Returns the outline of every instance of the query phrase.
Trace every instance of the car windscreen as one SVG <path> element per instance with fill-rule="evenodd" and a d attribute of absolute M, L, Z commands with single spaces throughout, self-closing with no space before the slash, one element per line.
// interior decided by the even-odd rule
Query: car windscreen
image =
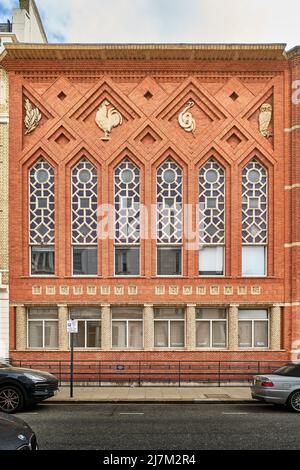
<path fill-rule="evenodd" d="M 283 366 L 274 372 L 275 375 L 285 376 L 296 377 L 300 377 L 300 365 L 290 364 L 292 365 L 287 365 Z"/>

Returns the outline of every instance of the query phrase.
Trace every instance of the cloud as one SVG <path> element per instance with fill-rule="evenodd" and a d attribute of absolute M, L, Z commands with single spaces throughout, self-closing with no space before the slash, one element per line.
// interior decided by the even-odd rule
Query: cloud
<path fill-rule="evenodd" d="M 68 42 L 288 42 L 291 46 L 297 43 L 299 35 L 300 0 L 286 0 L 283 5 L 282 0 L 209 0 L 192 0 L 188 2 L 177 0 L 112 0 L 108 2 L 104 0 L 50 0 L 36 0 L 39 7 L 43 14 L 50 39 L 58 34 Z"/>
<path fill-rule="evenodd" d="M 203 43 L 214 42 L 287 42 L 291 48 L 299 42 L 299 32 L 300 4 L 299 0 L 236 0 L 150 0 L 35 0 L 41 14 L 49 40 L 53 42 L 113 42 L 190 42 Z M 18 4 L 18 0 L 1 0 L 0 13 L 5 7 L 5 12 Z"/>

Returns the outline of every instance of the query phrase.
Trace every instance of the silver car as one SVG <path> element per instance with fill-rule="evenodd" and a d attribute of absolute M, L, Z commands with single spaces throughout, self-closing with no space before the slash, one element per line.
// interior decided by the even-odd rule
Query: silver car
<path fill-rule="evenodd" d="M 292 411 L 296 412 L 300 412 L 300 362 L 289 363 L 283 366 L 271 374 L 257 375 L 253 377 L 253 384 L 251 387 L 252 398 L 269 403 L 285 405 Z"/>

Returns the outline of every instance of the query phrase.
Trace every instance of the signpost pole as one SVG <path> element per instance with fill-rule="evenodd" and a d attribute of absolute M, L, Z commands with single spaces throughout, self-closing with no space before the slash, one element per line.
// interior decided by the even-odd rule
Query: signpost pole
<path fill-rule="evenodd" d="M 74 333 L 78 333 L 78 324 L 77 320 L 75 320 L 69 319 L 71 320 L 67 320 L 67 331 L 70 335 L 70 397 L 73 398 L 73 391 L 74 371 Z"/>
<path fill-rule="evenodd" d="M 73 389 L 74 371 L 74 333 L 70 333 L 71 358 L 70 359 L 70 397 L 73 398 Z"/>

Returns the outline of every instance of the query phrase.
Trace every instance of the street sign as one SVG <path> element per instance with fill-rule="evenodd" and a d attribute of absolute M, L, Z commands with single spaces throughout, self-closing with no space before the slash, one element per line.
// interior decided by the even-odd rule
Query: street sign
<path fill-rule="evenodd" d="M 71 320 L 67 320 L 67 331 L 70 335 L 70 354 L 71 352 L 70 361 L 70 397 L 73 397 L 73 391 L 74 371 L 74 334 L 78 333 L 78 320 L 74 320 L 70 319 Z"/>
<path fill-rule="evenodd" d="M 78 320 L 67 320 L 67 332 L 70 333 L 78 333 Z"/>

